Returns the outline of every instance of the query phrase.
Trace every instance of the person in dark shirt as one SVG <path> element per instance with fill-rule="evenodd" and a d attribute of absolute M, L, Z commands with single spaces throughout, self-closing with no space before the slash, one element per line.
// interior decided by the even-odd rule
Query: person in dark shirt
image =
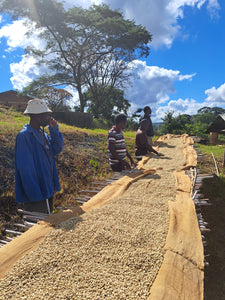
<path fill-rule="evenodd" d="M 135 154 L 138 160 L 141 160 L 141 156 L 143 156 L 147 154 L 148 152 L 152 152 L 159 156 L 161 156 L 163 155 L 157 152 L 157 151 L 153 149 L 151 145 L 149 145 L 147 138 L 146 132 L 148 128 L 149 124 L 148 120 L 144 119 L 140 122 L 139 127 L 136 133 L 135 145 L 136 151 L 135 149 Z"/>
<path fill-rule="evenodd" d="M 129 163 L 125 160 L 126 156 L 128 157 L 131 163 L 131 165 L 134 165 L 134 162 L 131 156 L 127 150 L 126 147 L 125 141 L 122 130 L 125 129 L 126 125 L 127 119 L 126 115 L 122 114 L 120 114 L 115 116 L 115 125 L 109 130 L 107 138 L 108 151 L 109 159 L 109 163 L 111 167 L 114 172 L 120 172 L 123 170 L 127 169 L 131 169 L 131 167 Z"/>
<path fill-rule="evenodd" d="M 148 122 L 148 126 L 146 131 L 147 141 L 148 139 L 148 144 L 152 146 L 153 144 L 153 139 L 154 133 L 152 121 L 150 116 L 152 112 L 150 107 L 149 106 L 145 106 L 143 110 L 144 110 L 144 116 L 140 118 L 140 122 L 144 119 L 146 119 Z"/>

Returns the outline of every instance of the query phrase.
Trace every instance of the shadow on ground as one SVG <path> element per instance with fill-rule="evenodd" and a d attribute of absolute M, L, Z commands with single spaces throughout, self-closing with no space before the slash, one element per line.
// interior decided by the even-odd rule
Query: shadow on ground
<path fill-rule="evenodd" d="M 205 195 L 205 197 L 210 199 L 211 206 L 201 208 L 204 221 L 208 222 L 208 227 L 211 231 L 207 233 L 204 233 L 207 243 L 205 254 L 210 256 L 206 256 L 206 260 L 209 264 L 209 266 L 205 268 L 204 296 L 204 300 L 220 300 L 225 299 L 225 179 L 222 179 L 216 176 L 212 179 L 205 179 L 201 189 L 201 193 Z"/>

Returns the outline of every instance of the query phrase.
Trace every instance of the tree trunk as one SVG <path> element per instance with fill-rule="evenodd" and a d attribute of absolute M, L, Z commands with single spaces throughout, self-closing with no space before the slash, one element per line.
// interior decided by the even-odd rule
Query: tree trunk
<path fill-rule="evenodd" d="M 79 93 L 80 108 L 80 112 L 82 112 L 83 114 L 85 105 L 84 101 L 84 98 L 81 88 L 80 84 L 78 87 L 77 85 L 78 95 Z"/>

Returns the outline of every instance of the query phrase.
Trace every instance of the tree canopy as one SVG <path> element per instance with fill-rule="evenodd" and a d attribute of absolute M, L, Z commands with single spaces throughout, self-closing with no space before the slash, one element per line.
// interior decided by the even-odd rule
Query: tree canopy
<path fill-rule="evenodd" d="M 110 86 L 108 86 L 104 89 L 100 86 L 95 89 L 91 89 L 89 90 L 85 93 L 85 97 L 87 102 L 88 109 L 87 111 L 93 114 L 94 117 L 98 118 L 100 117 L 106 120 L 111 120 L 112 116 L 118 113 L 123 113 L 127 114 L 127 110 L 130 106 L 129 101 L 124 98 L 124 91 Z"/>
<path fill-rule="evenodd" d="M 118 88 L 122 87 L 127 81 L 131 74 L 129 71 L 129 62 L 141 57 L 147 57 L 150 51 L 149 47 L 152 37 L 145 27 L 138 25 L 132 20 L 124 19 L 123 14 L 118 10 L 111 10 L 109 6 L 105 5 L 94 5 L 87 9 L 76 7 L 66 10 L 61 3 L 54 0 L 34 0 L 30 1 L 24 0 L 0 0 L 0 12 L 7 13 L 15 19 L 25 18 L 29 29 L 29 22 L 33 22 L 39 31 L 39 37 L 44 41 L 42 50 L 32 47 L 27 47 L 26 53 L 34 56 L 38 64 L 48 66 L 48 73 L 36 79 L 36 88 L 41 88 L 47 86 L 65 86 L 69 85 L 73 87 L 78 91 L 80 103 L 80 111 L 84 111 L 85 100 L 83 95 L 84 89 L 112 86 Z M 32 29 L 28 31 L 28 38 L 32 31 Z"/>
<path fill-rule="evenodd" d="M 29 94 L 31 97 L 43 99 L 47 104 L 50 109 L 54 112 L 60 112 L 70 111 L 71 107 L 70 109 L 69 103 L 73 95 L 67 91 L 63 89 L 57 89 L 53 87 L 45 87 L 37 90 L 33 89 L 32 91 L 32 84 L 27 91 L 25 88 L 25 94 Z"/>
<path fill-rule="evenodd" d="M 225 113 L 225 109 L 218 107 L 203 107 L 199 109 L 197 113 L 200 114 L 207 114 L 207 113 L 216 115 L 223 114 Z"/>

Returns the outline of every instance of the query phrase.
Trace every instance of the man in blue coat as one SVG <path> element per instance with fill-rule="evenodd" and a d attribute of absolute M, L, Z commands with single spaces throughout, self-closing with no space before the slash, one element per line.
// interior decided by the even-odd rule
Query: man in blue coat
<path fill-rule="evenodd" d="M 56 120 L 51 117 L 52 111 L 49 109 L 44 101 L 40 99 L 33 99 L 28 102 L 24 115 L 30 115 L 30 123 L 25 125 L 22 131 L 16 136 L 15 153 L 15 189 L 16 203 L 24 203 L 24 210 L 33 211 L 44 213 L 51 213 L 53 210 L 53 196 L 55 192 L 60 190 L 60 186 L 54 156 L 58 154 L 62 151 L 63 143 L 63 138 L 59 130 Z M 48 125 L 50 136 L 44 132 L 44 127 Z"/>

